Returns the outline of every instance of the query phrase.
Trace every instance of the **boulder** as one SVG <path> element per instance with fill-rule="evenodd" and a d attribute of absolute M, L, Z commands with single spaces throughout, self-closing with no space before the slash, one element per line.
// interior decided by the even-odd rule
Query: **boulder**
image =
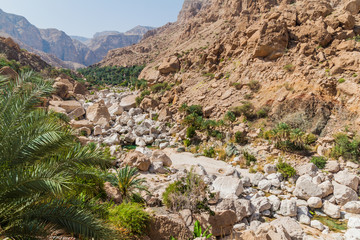
<path fill-rule="evenodd" d="M 80 83 L 81 82 L 77 82 L 74 84 L 74 88 L 73 90 L 74 94 L 86 95 L 88 92 L 88 91 L 84 84 Z"/>
<path fill-rule="evenodd" d="M 276 173 L 277 171 L 276 165 L 272 164 L 265 164 L 264 168 L 264 172 L 267 174 L 269 174 Z"/>
<path fill-rule="evenodd" d="M 271 186 L 272 186 L 271 181 L 264 179 L 262 180 L 258 183 L 258 188 L 263 191 L 268 192 L 270 190 Z"/>
<path fill-rule="evenodd" d="M 271 208 L 272 212 L 273 210 L 274 212 L 279 210 L 281 203 L 280 199 L 276 196 L 274 195 L 270 195 L 268 198 L 272 207 Z"/>
<path fill-rule="evenodd" d="M 71 119 L 77 119 L 81 117 L 86 113 L 84 108 L 82 107 L 78 107 L 68 114 L 68 117 Z"/>
<path fill-rule="evenodd" d="M 93 135 L 96 136 L 102 135 L 102 128 L 101 127 L 97 125 L 97 126 L 94 127 L 94 130 Z"/>
<path fill-rule="evenodd" d="M 359 239 L 360 233 L 360 229 L 353 228 L 349 228 L 351 229 L 348 229 L 344 235 L 345 239 L 346 240 L 359 240 L 360 238 Z"/>
<path fill-rule="evenodd" d="M 340 166 L 338 162 L 336 161 L 327 161 L 326 165 L 325 170 L 331 173 L 336 173 L 340 170 Z"/>
<path fill-rule="evenodd" d="M 296 201 L 294 200 L 282 200 L 281 202 L 280 209 L 278 213 L 284 216 L 288 216 L 292 217 L 293 216 L 297 216 L 297 210 Z"/>
<path fill-rule="evenodd" d="M 352 201 L 356 201 L 358 200 L 358 196 L 356 192 L 352 189 L 351 188 L 344 185 L 339 184 L 333 181 L 334 191 L 333 193 L 336 200 L 336 203 L 340 205 L 344 205 L 348 202 Z"/>
<path fill-rule="evenodd" d="M 69 98 L 70 96 L 69 92 L 69 88 L 68 85 L 65 84 L 61 82 L 55 82 L 53 85 L 54 90 L 56 95 L 63 99 Z"/>
<path fill-rule="evenodd" d="M 310 226 L 319 230 L 319 231 L 323 231 L 325 228 L 325 227 L 320 221 L 316 220 L 312 220 L 310 224 Z"/>
<path fill-rule="evenodd" d="M 342 26 L 344 30 L 352 30 L 354 28 L 355 24 L 355 20 L 354 16 L 353 16 L 349 13 L 345 13 L 343 14 L 339 16 L 338 15 L 338 19 Z"/>
<path fill-rule="evenodd" d="M 257 197 L 259 198 L 251 199 L 251 203 L 254 207 L 255 208 L 255 212 L 258 213 L 263 212 L 263 211 L 271 209 L 272 206 L 268 198 L 266 197 Z"/>
<path fill-rule="evenodd" d="M 199 222 L 206 226 L 211 226 L 210 231 L 215 237 L 221 236 L 225 236 L 231 234 L 234 225 L 237 221 L 237 217 L 235 212 L 231 210 L 224 210 L 226 211 L 215 212 L 215 214 L 214 215 L 208 214 L 203 214 L 201 215 L 202 219 Z"/>
<path fill-rule="evenodd" d="M 120 106 L 124 109 L 122 110 L 127 111 L 131 109 L 132 108 L 136 107 L 136 95 L 130 95 L 128 96 L 127 96 L 121 99 Z"/>
<path fill-rule="evenodd" d="M 238 178 L 236 178 L 228 176 L 223 176 L 216 178 L 212 185 L 214 189 L 214 191 L 218 191 L 220 193 L 220 197 L 223 198 L 238 196 L 243 192 L 243 188 L 242 181 Z"/>
<path fill-rule="evenodd" d="M 168 240 L 172 237 L 175 237 L 177 239 L 189 239 L 193 236 L 192 235 L 191 231 L 187 228 L 183 220 L 179 215 L 172 214 L 169 214 L 165 215 L 155 215 L 151 218 L 148 229 L 149 230 L 147 235 L 150 239 L 163 240 Z"/>
<path fill-rule="evenodd" d="M 333 187 L 332 183 L 328 180 L 326 181 L 322 182 L 324 183 L 319 184 L 319 188 L 320 187 L 322 191 L 322 195 L 321 197 L 323 198 L 328 196 L 332 194 L 333 192 Z"/>
<path fill-rule="evenodd" d="M 343 207 L 343 208 L 346 212 L 356 214 L 360 214 L 360 201 L 350 201 L 346 203 Z"/>
<path fill-rule="evenodd" d="M 109 146 L 118 145 L 120 144 L 120 139 L 118 134 L 116 133 L 115 133 L 110 136 L 105 138 L 103 142 L 105 144 Z"/>
<path fill-rule="evenodd" d="M 145 97 L 142 101 L 140 105 L 140 108 L 145 110 L 146 111 L 150 111 L 148 110 L 155 109 L 159 105 L 158 101 L 155 100 L 151 98 L 147 97 Z"/>
<path fill-rule="evenodd" d="M 89 127 L 87 128 L 93 129 L 93 125 L 90 121 L 86 120 L 82 120 L 78 121 L 74 120 L 72 120 L 71 119 L 70 124 L 74 129 L 76 129 L 84 127 Z"/>
<path fill-rule="evenodd" d="M 360 217 L 350 217 L 348 221 L 348 228 L 353 228 L 360 229 Z M 360 234 L 359 237 L 360 239 Z"/>
<path fill-rule="evenodd" d="M 163 61 L 158 68 L 158 69 L 161 74 L 165 74 L 174 73 L 180 70 L 180 62 L 176 56 L 172 56 L 163 60 Z"/>
<path fill-rule="evenodd" d="M 307 174 L 312 177 L 315 177 L 316 175 L 316 173 L 318 169 L 313 163 L 307 163 L 309 164 L 301 165 L 301 166 L 297 168 L 297 173 L 301 176 Z"/>
<path fill-rule="evenodd" d="M 88 107 L 86 114 L 87 119 L 91 121 L 96 123 L 97 122 L 101 119 L 99 118 L 105 118 L 107 121 L 108 122 L 110 121 L 111 117 L 106 106 L 104 102 L 104 100 L 100 100 L 100 101 Z"/>
<path fill-rule="evenodd" d="M 304 232 L 300 225 L 295 219 L 288 217 L 282 217 L 271 222 L 270 224 L 276 227 L 278 227 L 280 226 L 284 228 L 290 236 L 292 240 L 302 240 L 304 236 Z"/>
<path fill-rule="evenodd" d="M 253 186 L 257 186 L 261 180 L 265 179 L 264 175 L 262 173 L 258 172 L 253 176 L 252 175 L 251 181 L 252 179 L 252 184 Z"/>
<path fill-rule="evenodd" d="M 339 219 L 341 215 L 340 214 L 340 207 L 336 205 L 331 203 L 327 200 L 325 201 L 324 201 L 322 209 L 325 214 L 332 218 Z"/>
<path fill-rule="evenodd" d="M 346 171 L 341 171 L 334 175 L 334 180 L 338 183 L 346 186 L 351 188 L 355 191 L 357 191 L 359 183 L 359 177 L 354 174 L 352 174 L 349 172 L 345 170 Z"/>
<path fill-rule="evenodd" d="M 150 159 L 145 155 L 139 152 L 135 151 L 130 153 L 129 153 L 124 160 L 124 164 L 134 167 L 138 168 L 141 171 L 148 171 L 149 168 L 151 163 Z"/>
<path fill-rule="evenodd" d="M 216 211 L 232 210 L 233 211 L 236 213 L 237 219 L 238 222 L 243 221 L 241 220 L 247 216 L 248 216 L 247 210 L 247 206 L 244 204 L 243 206 L 242 202 L 237 200 L 238 199 L 230 198 L 226 198 L 228 199 L 223 199 L 221 202 L 216 205 Z M 250 201 L 249 202 L 250 204 Z"/>
<path fill-rule="evenodd" d="M 307 207 L 305 206 L 299 206 L 297 209 L 297 218 L 299 222 L 299 223 L 303 224 L 310 225 L 311 220 L 309 216 L 309 211 Z"/>
<path fill-rule="evenodd" d="M 114 103 L 108 110 L 111 116 L 115 116 L 120 115 L 122 114 L 124 110 L 123 109 L 118 103 Z"/>
<path fill-rule="evenodd" d="M 345 10 L 349 12 L 354 15 L 358 14 L 360 10 L 360 0 L 353 0 L 349 1 L 345 4 L 344 9 Z"/>
<path fill-rule="evenodd" d="M 150 160 L 154 163 L 155 162 L 162 162 L 165 167 L 171 167 L 172 163 L 171 159 L 162 151 L 160 150 L 156 150 L 152 152 L 152 155 Z"/>
<path fill-rule="evenodd" d="M 50 101 L 49 104 L 53 106 L 58 107 L 65 109 L 66 112 L 69 113 L 76 109 L 80 107 L 82 107 L 80 102 L 73 100 L 69 100 L 71 101 Z"/>
<path fill-rule="evenodd" d="M 108 198 L 114 202 L 114 203 L 119 204 L 122 202 L 122 197 L 120 192 L 118 188 L 112 186 L 111 183 L 107 182 L 104 183 L 104 187 L 105 193 L 106 193 Z"/>
<path fill-rule="evenodd" d="M 300 176 L 296 183 L 295 189 L 293 193 L 296 197 L 306 200 L 307 200 L 311 197 L 322 197 L 322 189 L 316 184 L 312 182 L 312 178 L 309 175 L 305 174 L 307 175 Z"/>
<path fill-rule="evenodd" d="M 321 208 L 322 206 L 322 199 L 318 197 L 310 197 L 307 201 L 309 207 L 312 208 Z"/>

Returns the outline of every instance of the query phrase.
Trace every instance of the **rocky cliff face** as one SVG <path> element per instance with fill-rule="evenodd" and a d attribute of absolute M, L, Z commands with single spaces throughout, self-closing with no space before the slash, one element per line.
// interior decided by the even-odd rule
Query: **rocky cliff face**
<path fill-rule="evenodd" d="M 99 61 L 106 55 L 108 50 L 131 45 L 140 41 L 143 35 L 147 30 L 153 28 L 139 26 L 125 33 L 113 32 L 105 32 L 96 34 L 93 39 L 84 40 L 84 38 L 78 37 L 72 38 L 62 31 L 55 29 L 38 29 L 25 18 L 21 16 L 6 13 L 0 10 L 0 35 L 12 38 L 19 43 L 21 47 L 36 53 L 51 64 L 58 67 L 73 68 L 89 66 Z M 83 43 L 79 39 L 84 41 Z"/>
<path fill-rule="evenodd" d="M 257 107 L 266 106 L 271 109 L 270 119 L 274 122 L 285 121 L 295 126 L 310 130 L 315 133 L 324 134 L 347 124 L 360 128 L 357 103 L 359 75 L 360 27 L 359 0 L 346 1 L 276 0 L 212 0 L 210 1 L 185 1 L 177 22 L 152 31 L 137 45 L 110 51 L 100 65 L 116 65 L 147 64 L 140 77 L 147 79 L 152 84 L 164 82 L 181 83 L 165 97 L 158 96 L 165 106 L 169 103 L 173 104 L 170 110 L 174 112 L 183 103 L 204 105 L 212 108 L 211 117 L 220 118 L 229 108 L 241 105 L 245 101 L 250 102 Z M 176 69 L 169 68 L 174 58 L 180 63 Z M 255 83 L 260 87 L 255 90 L 251 87 Z"/>

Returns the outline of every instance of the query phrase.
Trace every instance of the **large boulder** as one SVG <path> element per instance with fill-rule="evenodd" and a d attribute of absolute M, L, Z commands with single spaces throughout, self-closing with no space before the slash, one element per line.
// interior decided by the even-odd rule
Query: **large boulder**
<path fill-rule="evenodd" d="M 102 118 L 105 118 L 108 122 L 111 118 L 111 117 L 105 104 L 104 100 L 100 100 L 100 101 L 92 105 L 87 109 L 86 114 L 87 119 L 91 121 L 96 123 L 97 122 Z"/>
<path fill-rule="evenodd" d="M 338 183 L 346 186 L 351 188 L 355 191 L 357 191 L 359 183 L 359 177 L 354 174 L 351 173 L 345 170 L 346 171 L 341 171 L 334 175 L 334 180 Z"/>
<path fill-rule="evenodd" d="M 163 240 L 168 240 L 172 237 L 175 237 L 177 239 L 189 239 L 193 236 L 192 235 L 191 231 L 187 228 L 184 222 L 179 215 L 169 214 L 165 215 L 156 215 L 152 217 L 150 222 L 149 227 L 148 235 L 150 239 Z"/>
<path fill-rule="evenodd" d="M 282 200 L 281 203 L 280 207 L 280 211 L 278 213 L 284 216 L 288 216 L 292 217 L 293 216 L 297 216 L 297 210 L 296 201 L 294 200 Z"/>
<path fill-rule="evenodd" d="M 343 208 L 346 212 L 356 214 L 360 214 L 360 201 L 349 201 L 351 202 L 347 202 L 343 207 Z"/>
<path fill-rule="evenodd" d="M 295 190 L 294 190 L 293 194 L 297 197 L 301 199 L 307 200 L 311 197 L 322 197 L 322 189 L 316 184 L 312 182 L 312 177 L 306 174 L 298 178 L 298 179 L 296 182 Z"/>
<path fill-rule="evenodd" d="M 53 106 L 58 107 L 65 109 L 66 112 L 69 113 L 78 108 L 82 106 L 80 102 L 73 100 L 69 100 L 71 101 L 50 101 L 49 104 Z"/>
<path fill-rule="evenodd" d="M 248 216 L 247 207 L 247 205 L 242 202 L 237 200 L 237 199 L 232 198 L 228 198 L 221 201 L 221 202 L 216 205 L 216 211 L 218 211 L 231 210 L 235 212 L 237 217 L 237 221 L 241 221 L 244 218 Z M 249 204 L 250 204 L 250 201 L 247 200 Z"/>
<path fill-rule="evenodd" d="M 325 214 L 332 218 L 338 219 L 341 216 L 340 211 L 340 207 L 334 204 L 333 204 L 326 200 L 327 201 L 324 201 L 322 209 Z"/>
<path fill-rule="evenodd" d="M 358 200 L 358 196 L 356 192 L 352 189 L 351 188 L 344 185 L 339 184 L 333 181 L 334 191 L 333 193 L 336 200 L 336 203 L 340 205 L 345 205 L 347 202 L 354 201 Z"/>
<path fill-rule="evenodd" d="M 126 156 L 126 157 L 123 162 L 127 165 L 138 168 L 141 171 L 148 171 L 149 168 L 151 163 L 150 159 L 145 155 L 137 151 L 135 151 L 130 153 Z"/>
<path fill-rule="evenodd" d="M 111 116 L 115 116 L 120 115 L 122 114 L 124 110 L 118 103 L 114 103 L 108 110 Z"/>
<path fill-rule="evenodd" d="M 225 236 L 231 234 L 234 225 L 237 221 L 237 217 L 235 212 L 231 210 L 224 210 L 226 211 L 215 212 L 215 214 L 213 215 L 206 213 L 207 214 L 202 214 L 201 217 L 200 223 L 203 225 L 207 226 L 211 226 L 210 231 L 215 237 L 221 236 Z"/>
<path fill-rule="evenodd" d="M 223 176 L 216 178 L 212 185 L 214 189 L 214 191 L 218 191 L 220 193 L 220 197 L 223 198 L 238 196 L 243 192 L 243 188 L 242 181 L 238 178 L 233 177 L 229 176 Z"/>
<path fill-rule="evenodd" d="M 8 66 L 5 66 L 1 68 L 0 71 L 0 75 L 6 76 L 9 77 L 9 78 L 14 80 L 18 78 L 19 76 L 17 72 L 12 69 L 12 68 Z"/>
<path fill-rule="evenodd" d="M 118 188 L 112 186 L 110 182 L 105 182 L 104 184 L 104 188 L 105 192 L 107 195 L 107 197 L 115 203 L 120 204 L 122 201 L 122 196 Z"/>
<path fill-rule="evenodd" d="M 132 108 L 136 107 L 136 95 L 130 95 L 128 96 L 127 96 L 121 99 L 120 106 L 121 108 L 122 106 L 123 110 L 128 111 Z"/>
<path fill-rule="evenodd" d="M 74 88 L 73 90 L 74 94 L 86 95 L 88 92 L 88 91 L 84 84 L 77 82 L 74 84 Z"/>
<path fill-rule="evenodd" d="M 180 70 L 180 62 L 176 56 L 172 56 L 165 59 L 164 60 L 160 65 L 158 69 L 161 74 L 165 74 L 174 73 Z"/>
<path fill-rule="evenodd" d="M 69 92 L 69 88 L 68 85 L 61 82 L 55 82 L 53 85 L 54 90 L 56 95 L 63 99 L 65 99 L 69 97 L 70 96 Z"/>
<path fill-rule="evenodd" d="M 265 22 L 260 30 L 259 38 L 252 57 L 262 57 L 267 58 L 271 60 L 280 57 L 284 54 L 286 48 L 287 48 L 289 37 L 287 28 L 286 23 L 282 21 L 278 21 L 273 19 L 268 22 Z"/>
<path fill-rule="evenodd" d="M 78 121 L 74 120 L 72 120 L 71 119 L 70 124 L 74 129 L 77 129 L 85 127 L 92 129 L 93 129 L 93 125 L 90 121 L 86 120 L 82 120 Z"/>
<path fill-rule="evenodd" d="M 171 167 L 172 163 L 171 159 L 162 151 L 160 150 L 156 150 L 152 152 L 152 155 L 150 160 L 154 163 L 155 162 L 162 162 L 164 167 Z"/>
<path fill-rule="evenodd" d="M 78 118 L 83 116 L 86 113 L 84 108 L 83 107 L 79 107 L 77 108 L 68 114 L 68 117 L 71 119 L 78 119 Z"/>
<path fill-rule="evenodd" d="M 292 240 L 302 240 L 304 236 L 304 232 L 300 225 L 295 219 L 288 217 L 282 217 L 270 223 L 272 225 L 276 227 L 279 226 L 283 227 L 287 232 L 290 236 Z"/>
<path fill-rule="evenodd" d="M 349 1 L 345 4 L 344 9 L 354 15 L 358 14 L 360 10 L 360 0 L 351 0 Z"/>

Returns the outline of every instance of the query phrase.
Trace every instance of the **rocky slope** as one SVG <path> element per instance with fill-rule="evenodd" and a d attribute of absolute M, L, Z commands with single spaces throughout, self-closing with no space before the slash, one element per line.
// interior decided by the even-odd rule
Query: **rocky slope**
<path fill-rule="evenodd" d="M 176 109 L 184 102 L 212 107 L 211 117 L 220 118 L 231 107 L 240 105 L 242 101 L 249 101 L 257 108 L 268 106 L 271 110 L 269 119 L 273 122 L 285 121 L 295 126 L 319 134 L 325 135 L 347 124 L 359 130 L 358 108 L 357 104 L 359 57 L 360 44 L 358 35 L 360 34 L 359 1 L 286 1 L 194 0 L 184 2 L 184 7 L 180 14 L 177 22 L 149 32 L 139 44 L 121 49 L 112 50 L 100 65 L 119 65 L 148 64 L 140 76 L 152 84 L 163 82 L 181 83 L 177 88 L 170 92 L 170 97 L 163 98 L 164 106 L 171 102 L 170 112 L 176 113 Z M 260 89 L 255 92 L 248 87 L 255 82 L 260 85 Z"/>
<path fill-rule="evenodd" d="M 151 27 L 143 27 L 139 26 L 124 34 L 122 33 L 110 34 L 108 33 L 95 36 L 84 43 L 76 39 L 82 39 L 82 37 L 73 39 L 64 32 L 56 29 L 38 29 L 23 17 L 13 14 L 6 13 L 0 10 L 0 36 L 10 37 L 19 43 L 21 47 L 38 54 L 46 61 L 53 66 L 69 68 L 75 68 L 88 66 L 101 60 L 106 55 L 108 50 L 126 46 L 139 42 L 146 31 L 146 29 L 151 29 Z"/>

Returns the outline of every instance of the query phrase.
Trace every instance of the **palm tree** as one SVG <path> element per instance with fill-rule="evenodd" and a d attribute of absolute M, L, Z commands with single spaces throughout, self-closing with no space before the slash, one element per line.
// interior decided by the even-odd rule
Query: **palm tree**
<path fill-rule="evenodd" d="M 0 211 L 0 236 L 4 236 L 14 239 L 39 239 L 54 234 L 70 234 L 77 237 L 100 239 L 107 239 L 110 232 L 105 223 L 92 212 L 87 203 L 90 197 L 85 200 L 78 197 L 80 192 L 95 192 L 97 188 L 86 183 L 90 181 L 98 187 L 102 181 L 96 171 L 91 170 L 92 168 L 105 169 L 109 162 L 94 145 L 82 146 L 77 142 L 68 124 L 57 114 L 37 107 L 41 104 L 41 99 L 52 93 L 52 82 L 43 79 L 32 72 L 22 73 L 16 81 L 10 81 L 4 77 L 0 77 Z"/>
<path fill-rule="evenodd" d="M 120 192 L 122 196 L 125 201 L 138 200 L 142 199 L 139 193 L 141 191 L 147 191 L 147 187 L 142 184 L 146 181 L 143 179 L 138 178 L 139 176 L 137 169 L 133 167 L 129 167 L 127 164 L 126 166 L 118 170 L 116 176 L 117 185 L 118 185 Z"/>

